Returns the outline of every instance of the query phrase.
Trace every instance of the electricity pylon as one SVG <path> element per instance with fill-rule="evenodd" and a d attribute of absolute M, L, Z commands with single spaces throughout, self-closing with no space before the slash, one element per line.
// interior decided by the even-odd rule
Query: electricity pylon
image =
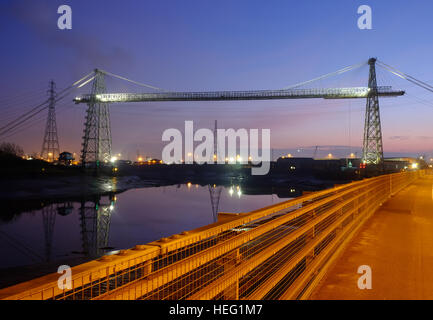
<path fill-rule="evenodd" d="M 371 89 L 367 98 L 365 120 L 363 150 L 362 160 L 364 164 L 383 165 L 383 149 L 381 125 L 380 116 L 379 103 L 377 91 L 376 71 L 375 68 L 376 58 L 370 58 L 368 62 L 370 67 L 369 72 L 368 88 Z"/>
<path fill-rule="evenodd" d="M 111 136 L 110 121 L 109 108 L 108 104 L 94 99 L 91 99 L 88 103 L 83 140 L 83 146 L 81 158 L 82 165 L 85 166 L 89 164 L 97 168 L 104 163 L 108 163 L 111 159 Z M 99 94 L 106 93 L 105 80 L 105 74 L 101 71 L 95 68 L 95 75 L 92 87 L 92 96 L 94 97 Z"/>
<path fill-rule="evenodd" d="M 210 186 L 212 185 L 208 185 L 210 197 L 213 216 L 214 223 L 215 222 L 217 222 L 218 218 L 218 213 L 220 198 L 222 190 L 222 186 L 217 187 L 216 185 Z M 214 127 L 214 148 L 213 163 L 217 163 L 219 156 L 217 138 L 217 120 L 215 120 Z"/>
<path fill-rule="evenodd" d="M 217 222 L 218 218 L 218 213 L 220 198 L 222 190 L 222 187 L 220 186 L 217 187 L 216 185 L 210 186 L 212 185 L 208 185 L 208 187 L 210 195 L 211 204 L 212 208 L 213 218 L 214 222 Z"/>
<path fill-rule="evenodd" d="M 52 249 L 53 236 L 56 216 L 57 214 L 57 208 L 55 204 L 50 204 L 42 209 L 43 224 L 45 236 L 45 258 L 47 262 L 51 261 Z"/>
<path fill-rule="evenodd" d="M 45 130 L 43 143 L 42 145 L 41 158 L 46 159 L 51 162 L 58 158 L 59 154 L 59 147 L 57 131 L 55 109 L 55 95 L 56 97 L 55 89 L 55 85 L 54 81 L 50 81 L 50 87 L 48 91 L 49 95 L 49 102 L 48 113 Z"/>

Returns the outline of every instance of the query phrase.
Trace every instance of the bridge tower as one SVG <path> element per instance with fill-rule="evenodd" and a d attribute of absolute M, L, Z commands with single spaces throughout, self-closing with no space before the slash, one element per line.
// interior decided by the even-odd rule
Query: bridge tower
<path fill-rule="evenodd" d="M 107 103 L 99 102 L 101 101 L 89 100 L 87 109 L 83 140 L 83 147 L 81 157 L 82 166 L 91 165 L 97 168 L 102 164 L 110 162 L 111 156 L 111 135 L 110 122 L 109 107 Z M 94 97 L 99 94 L 106 93 L 105 78 L 105 74 L 101 71 L 95 68 L 95 77 L 93 82 L 91 96 Z"/>
<path fill-rule="evenodd" d="M 376 165 L 381 166 L 383 163 L 383 152 L 382 135 L 380 118 L 379 101 L 377 93 L 377 86 L 375 65 L 376 59 L 371 57 L 368 62 L 370 68 L 369 73 L 368 87 L 370 92 L 367 98 L 365 118 L 362 163 L 369 165 Z"/>
<path fill-rule="evenodd" d="M 57 131 L 55 109 L 55 99 L 56 95 L 55 90 L 55 83 L 51 80 L 49 84 L 50 86 L 48 91 L 49 95 L 48 117 L 47 118 L 43 142 L 42 146 L 41 157 L 51 162 L 58 158 L 59 154 L 59 147 Z"/>
<path fill-rule="evenodd" d="M 111 214 L 114 208 L 115 197 L 110 195 L 110 204 L 102 204 L 99 197 L 89 204 L 84 200 L 81 202 L 80 213 L 82 244 L 84 253 L 91 258 L 96 258 L 102 255 L 107 247 L 108 241 L 111 218 Z"/>

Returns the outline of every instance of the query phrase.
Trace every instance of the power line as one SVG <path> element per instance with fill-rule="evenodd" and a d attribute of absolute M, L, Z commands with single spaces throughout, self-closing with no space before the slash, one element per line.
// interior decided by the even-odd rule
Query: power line
<path fill-rule="evenodd" d="M 39 105 L 23 115 L 23 116 L 27 116 L 23 119 L 22 120 L 22 116 L 18 118 L 2 128 L 0 128 L 0 136 L 2 136 L 10 132 L 14 129 L 18 127 L 20 125 L 24 123 L 28 120 L 32 118 L 44 110 L 50 107 L 48 106 L 50 105 L 46 105 L 45 104 L 50 100 L 48 100 L 44 103 Z M 66 94 L 61 97 L 54 100 L 54 104 L 61 100 L 65 98 L 69 94 Z M 42 106 L 45 105 L 42 109 L 37 110 L 37 109 Z M 30 112 L 34 111 L 33 113 Z M 30 115 L 27 114 L 31 113 Z M 9 126 L 12 125 L 12 127 Z"/>
<path fill-rule="evenodd" d="M 41 122 L 46 121 L 46 117 L 47 116 L 43 115 L 42 116 L 34 118 L 30 120 L 26 123 L 22 123 L 21 125 L 10 131 L 7 135 L 2 137 L 2 139 L 6 139 L 17 134 L 24 132 L 38 124 L 43 123 Z M 68 109 L 65 108 L 71 105 L 69 103 L 57 107 L 56 109 L 56 113 L 59 114 Z"/>
<path fill-rule="evenodd" d="M 9 133 L 37 115 L 41 112 L 49 107 L 48 103 L 52 102 L 56 103 L 61 100 L 68 96 L 72 92 L 69 90 L 84 86 L 88 81 L 83 83 L 83 81 L 89 78 L 94 72 L 88 74 L 64 89 L 59 92 L 58 95 L 64 94 L 52 101 L 48 99 L 38 105 L 15 119 L 4 126 L 0 128 L 0 136 L 3 136 Z"/>
<path fill-rule="evenodd" d="M 0 129 L 0 135 L 4 134 L 6 132 L 11 129 L 13 129 L 17 125 L 29 119 L 42 111 L 47 108 L 48 108 L 48 105 L 46 105 L 48 101 L 47 99 L 46 101 L 45 101 L 24 114 L 1 128 Z M 26 118 L 22 119 L 23 115 Z M 40 107 L 45 106 L 42 108 Z"/>

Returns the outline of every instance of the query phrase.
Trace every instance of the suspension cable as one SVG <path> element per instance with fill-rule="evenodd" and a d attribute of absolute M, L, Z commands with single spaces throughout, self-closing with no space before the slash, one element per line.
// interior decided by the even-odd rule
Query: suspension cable
<path fill-rule="evenodd" d="M 379 66 L 383 68 L 393 74 L 414 84 L 431 92 L 433 92 L 433 86 L 423 81 L 417 79 L 409 75 L 404 73 L 393 67 L 381 61 L 377 60 Z"/>
<path fill-rule="evenodd" d="M 170 91 L 161 88 L 146 84 L 135 81 L 109 72 L 102 70 L 98 70 L 104 73 L 113 77 L 115 77 L 122 80 L 130 82 L 134 84 L 152 89 L 168 92 Z"/>
<path fill-rule="evenodd" d="M 293 85 L 284 88 L 281 90 L 284 90 L 296 88 L 301 86 L 307 84 L 320 80 L 336 75 L 338 75 L 349 71 L 354 70 L 363 66 L 367 65 L 367 62 L 363 62 L 361 63 L 352 65 L 341 69 L 331 73 L 326 74 L 316 78 L 306 81 Z"/>

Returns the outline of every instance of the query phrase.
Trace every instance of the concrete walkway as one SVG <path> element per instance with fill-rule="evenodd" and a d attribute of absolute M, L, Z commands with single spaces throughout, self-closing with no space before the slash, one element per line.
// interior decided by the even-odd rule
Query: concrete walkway
<path fill-rule="evenodd" d="M 433 175 L 426 175 L 397 194 L 381 207 L 365 224 L 350 242 L 346 250 L 336 261 L 311 295 L 309 299 L 433 299 Z M 372 289 L 366 289 L 362 290 L 358 288 L 358 279 L 363 275 L 357 273 L 358 267 L 362 265 L 370 265 L 372 273 Z"/>

